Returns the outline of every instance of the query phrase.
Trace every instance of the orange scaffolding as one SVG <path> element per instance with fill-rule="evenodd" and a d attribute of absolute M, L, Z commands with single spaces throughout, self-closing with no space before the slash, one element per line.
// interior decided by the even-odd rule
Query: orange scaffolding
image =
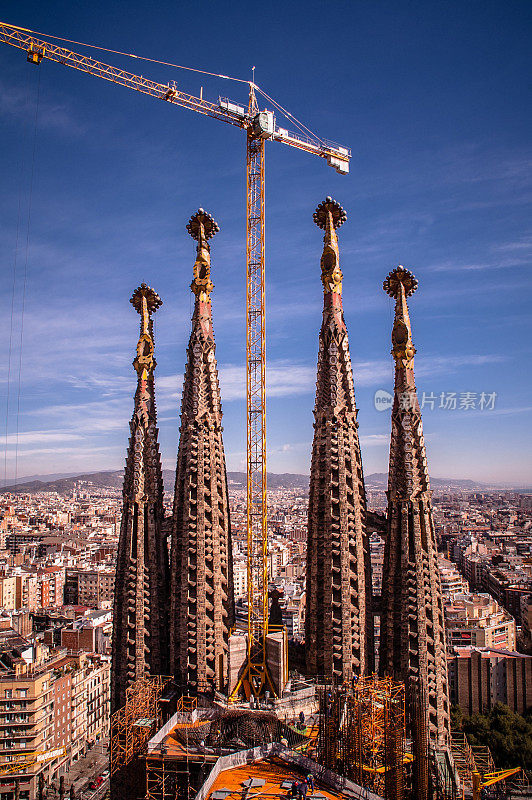
<path fill-rule="evenodd" d="M 320 707 L 317 760 L 326 767 L 335 771 L 387 799 L 400 800 L 404 795 L 405 775 L 405 763 L 410 758 L 404 754 L 405 733 L 405 693 L 404 684 L 396 683 L 390 678 L 370 677 L 359 678 L 352 685 L 326 686 L 320 689 Z"/>
<path fill-rule="evenodd" d="M 146 751 L 147 743 L 156 730 L 161 727 L 162 720 L 159 700 L 166 684 L 171 679 L 161 676 L 139 679 L 126 690 L 126 704 L 112 715 L 110 727 L 110 755 L 111 797 L 117 799 L 123 797 L 132 800 L 137 794 L 131 794 L 130 783 L 136 783 L 136 771 L 133 765 L 140 755 Z"/>

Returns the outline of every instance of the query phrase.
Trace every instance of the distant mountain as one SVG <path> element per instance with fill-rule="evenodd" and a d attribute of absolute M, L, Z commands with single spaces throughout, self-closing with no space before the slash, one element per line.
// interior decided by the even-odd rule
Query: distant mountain
<path fill-rule="evenodd" d="M 88 487 L 121 489 L 124 475 L 124 470 L 116 470 L 61 477 L 47 476 L 30 476 L 21 480 L 15 485 L 9 485 L 1 489 L 0 492 L 22 493 L 55 492 L 59 494 L 70 494 L 77 483 Z M 531 491 L 531 487 L 524 486 L 516 487 L 500 484 L 485 484 L 468 479 L 430 478 L 432 488 L 443 488 L 447 487 L 469 491 L 475 490 L 484 491 L 510 490 Z M 308 490 L 309 482 L 309 475 L 287 473 L 268 473 L 267 480 L 269 489 L 279 489 L 279 488 Z M 366 487 L 386 490 L 388 478 L 387 473 L 373 473 L 365 477 Z M 246 474 L 242 472 L 227 472 L 229 489 L 246 489 Z M 167 492 L 172 492 L 174 488 L 175 474 L 174 470 L 163 470 L 164 487 Z M 54 480 L 45 480 L 50 477 Z"/>
<path fill-rule="evenodd" d="M 124 470 L 117 470 L 61 477 L 54 480 L 43 480 L 46 476 L 35 476 L 37 479 L 22 482 L 0 489 L 0 493 L 10 492 L 15 494 L 24 493 L 53 492 L 66 495 L 71 493 L 77 484 L 87 488 L 102 488 L 121 489 L 124 475 Z M 267 479 L 269 488 L 308 489 L 309 476 L 287 473 L 283 474 L 268 473 Z M 246 476 L 244 472 L 228 472 L 229 489 L 243 489 L 246 485 Z M 174 488 L 175 474 L 174 470 L 163 470 L 163 478 L 165 490 L 171 492 Z"/>
<path fill-rule="evenodd" d="M 267 484 L 270 489 L 286 488 L 291 489 L 308 489 L 309 481 L 309 475 L 286 473 L 279 474 L 273 473 L 267 473 Z M 246 484 L 246 472 L 227 472 L 229 488 L 245 488 Z"/>
<path fill-rule="evenodd" d="M 3 487 L 12 486 L 20 484 L 26 484 L 34 482 L 49 482 L 55 480 L 74 476 L 77 473 L 71 472 L 65 473 L 56 473 L 40 475 L 34 475 L 18 477 L 17 479 L 13 478 L 7 478 L 3 483 Z"/>
<path fill-rule="evenodd" d="M 373 473 L 365 477 L 365 485 L 371 485 L 385 488 L 387 487 L 388 475 L 387 473 Z"/>
<path fill-rule="evenodd" d="M 466 490 L 481 489 L 485 489 L 487 485 L 468 479 L 455 479 L 447 478 L 441 479 L 430 477 L 431 488 L 442 487 L 452 487 Z M 388 473 L 374 473 L 364 477 L 366 486 L 375 486 L 381 488 L 387 488 L 388 478 Z"/>
<path fill-rule="evenodd" d="M 77 483 L 85 484 L 89 487 L 121 489 L 124 471 L 120 470 L 118 471 L 108 471 L 70 476 L 50 481 L 37 480 L 21 483 L 3 488 L 1 492 L 21 493 L 54 492 L 61 494 L 67 494 L 71 493 Z"/>

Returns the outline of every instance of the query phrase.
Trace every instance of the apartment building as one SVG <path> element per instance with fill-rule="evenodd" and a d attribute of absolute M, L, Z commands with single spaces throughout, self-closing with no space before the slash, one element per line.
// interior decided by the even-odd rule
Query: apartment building
<path fill-rule="evenodd" d="M 532 657 L 511 651 L 503 651 L 486 648 L 476 648 L 469 647 L 456 649 L 453 655 L 448 659 L 450 696 L 452 702 L 459 705 L 463 713 L 469 715 L 476 713 L 488 714 L 496 703 L 502 703 L 518 713 L 523 713 L 532 706 Z"/>
<path fill-rule="evenodd" d="M 247 596 L 247 585 L 248 571 L 246 562 L 242 560 L 243 561 L 235 561 L 233 565 L 233 574 L 234 592 L 235 598 Z"/>
<path fill-rule="evenodd" d="M 83 756 L 90 745 L 106 737 L 109 732 L 110 698 L 110 659 L 91 654 L 80 653 L 76 656 L 68 658 L 72 668 L 71 708 L 72 728 L 71 758 L 73 762 Z"/>
<path fill-rule="evenodd" d="M 500 649 L 515 650 L 516 636 L 516 627 L 514 618 L 504 609 L 489 594 L 458 594 L 451 598 L 444 598 L 444 608 L 447 643 L 450 652 L 453 647 L 486 647 Z"/>
<path fill-rule="evenodd" d="M 73 605 L 81 605 L 96 609 L 111 606 L 113 601 L 115 570 L 109 567 L 96 569 L 67 569 L 64 596 L 65 603 Z"/>
<path fill-rule="evenodd" d="M 29 611 L 36 611 L 40 604 L 40 599 L 38 596 L 38 577 L 33 573 L 23 572 L 15 576 L 16 584 L 16 608 L 19 609 L 23 608 Z"/>
<path fill-rule="evenodd" d="M 0 675 L 0 765 L 22 758 L 27 751 L 47 752 L 56 750 L 54 708 L 54 679 L 52 669 L 42 668 L 30 673 L 24 659 L 13 659 L 11 674 Z M 59 773 L 66 763 L 66 753 L 60 749 L 55 758 L 43 763 L 34 763 L 19 774 L 0 776 L 0 800 L 12 800 L 14 796 L 13 780 L 19 778 L 20 796 L 21 800 L 33 800 L 37 794 L 38 776 L 42 773 L 46 781 Z"/>
<path fill-rule="evenodd" d="M 90 744 L 105 737 L 109 732 L 110 659 L 95 655 L 80 654 L 73 657 L 64 652 L 46 659 L 46 652 L 39 656 L 45 663 L 39 665 L 37 660 L 29 663 L 29 647 L 25 651 L 22 644 L 2 653 L 0 665 L 0 765 L 23 758 L 26 753 L 36 751 L 45 754 L 42 761 L 32 762 L 18 773 L 0 776 L 0 800 L 14 800 L 14 780 L 19 779 L 20 800 L 35 800 L 38 790 L 39 774 L 48 782 L 66 772 L 71 762 L 83 755 Z"/>
<path fill-rule="evenodd" d="M 0 608 L 8 611 L 16 609 L 16 579 L 14 575 L 4 576 L 0 576 Z"/>
<path fill-rule="evenodd" d="M 68 626 L 60 629 L 60 645 L 73 652 L 84 651 L 88 653 L 110 654 L 112 630 L 112 611 L 96 610 L 85 616 L 77 618 Z"/>
<path fill-rule="evenodd" d="M 441 581 L 442 596 L 449 598 L 453 598 L 457 595 L 465 594 L 469 592 L 469 587 L 467 582 L 454 563 L 440 556 L 438 562 Z"/>

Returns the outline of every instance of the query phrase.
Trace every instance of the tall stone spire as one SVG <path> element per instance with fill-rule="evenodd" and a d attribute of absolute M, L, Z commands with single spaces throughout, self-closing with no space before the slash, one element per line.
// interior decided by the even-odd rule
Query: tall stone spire
<path fill-rule="evenodd" d="M 414 349 L 407 300 L 419 284 L 412 273 L 400 266 L 387 276 L 382 287 L 396 302 L 391 351 L 395 361 L 395 382 L 389 467 L 387 529 L 383 574 L 383 586 L 380 649 L 380 672 L 406 682 L 407 691 L 414 692 L 423 704 L 429 738 L 433 741 L 446 742 L 449 735 L 449 706 L 443 609 L 429 480 L 421 417 L 414 377 Z"/>
<path fill-rule="evenodd" d="M 163 303 L 154 289 L 143 284 L 135 290 L 130 302 L 141 316 L 140 335 L 133 364 L 138 376 L 124 478 L 122 518 L 118 549 L 114 598 L 112 663 L 112 711 L 125 705 L 127 687 L 139 678 L 167 673 L 168 623 L 167 615 L 168 595 L 168 570 L 166 541 L 164 532 L 163 485 L 156 416 L 154 379 L 155 359 L 152 315 Z"/>
<path fill-rule="evenodd" d="M 220 229 L 212 217 L 200 208 L 187 225 L 188 232 L 198 243 L 191 289 L 196 296 L 182 398 L 180 437 L 177 462 L 172 531 L 170 621 L 170 652 L 171 668 L 179 682 L 188 687 L 188 691 L 223 688 L 227 671 L 228 632 L 234 621 L 234 606 L 231 539 L 226 469 L 222 433 L 222 415 L 211 310 L 210 249 L 209 240 Z"/>
<path fill-rule="evenodd" d="M 308 515 L 306 615 L 305 635 L 307 667 L 310 673 L 323 676 L 336 682 L 371 671 L 373 666 L 373 620 L 371 610 L 371 587 L 368 539 L 365 528 L 366 504 L 351 361 L 342 304 L 342 279 L 336 230 L 346 220 L 346 213 L 337 202 L 328 197 L 316 209 L 313 220 L 325 233 L 321 266 L 324 295 L 323 319 L 319 339 L 316 400 Z"/>

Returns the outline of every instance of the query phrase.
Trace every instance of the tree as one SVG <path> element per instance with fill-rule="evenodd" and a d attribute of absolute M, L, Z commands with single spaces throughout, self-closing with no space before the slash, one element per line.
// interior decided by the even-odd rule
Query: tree
<path fill-rule="evenodd" d="M 474 714 L 470 717 L 455 715 L 457 721 L 461 721 L 461 727 L 471 745 L 487 746 L 490 750 L 497 768 L 508 768 L 520 766 L 527 770 L 532 770 L 532 720 L 530 716 L 524 717 L 514 712 L 508 707 L 498 702 L 491 710 L 488 715 Z"/>

